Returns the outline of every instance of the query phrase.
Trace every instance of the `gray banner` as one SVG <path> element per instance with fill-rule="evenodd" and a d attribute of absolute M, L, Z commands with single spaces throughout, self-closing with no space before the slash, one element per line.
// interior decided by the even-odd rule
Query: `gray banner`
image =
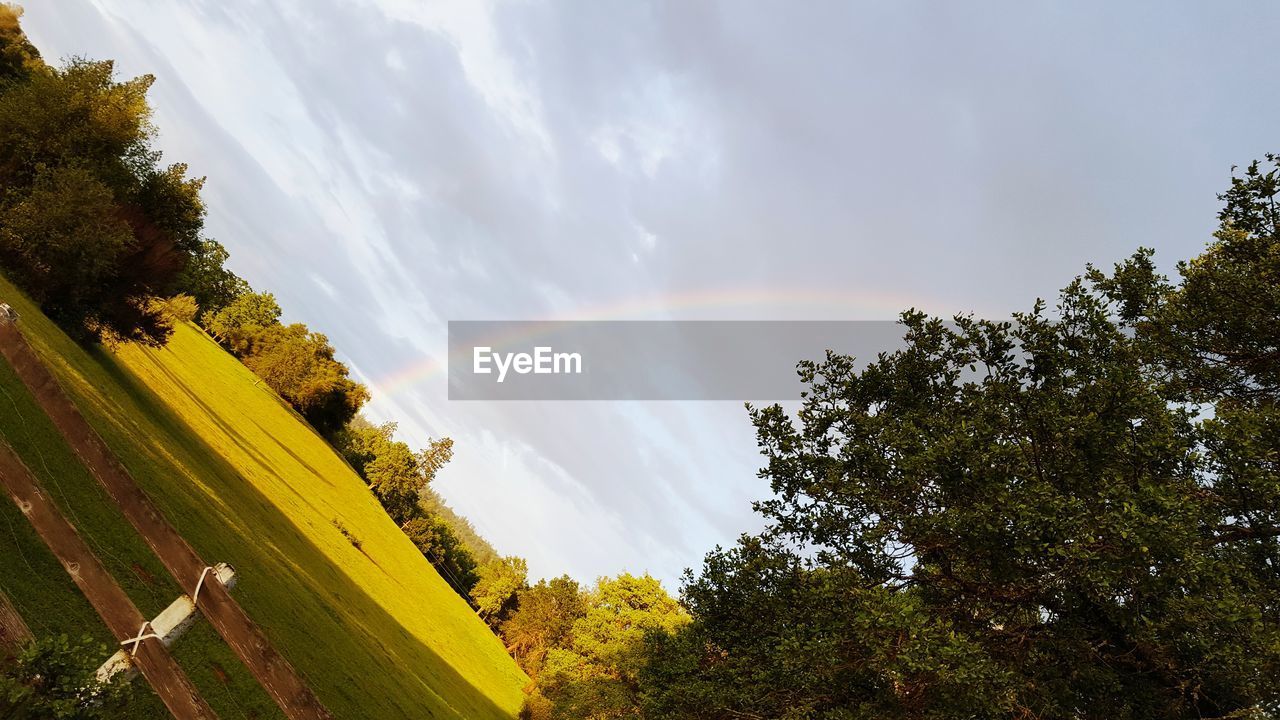
<path fill-rule="evenodd" d="M 796 373 L 797 361 L 823 359 L 827 350 L 854 356 L 866 364 L 879 354 L 903 347 L 904 326 L 895 321 L 449 321 L 449 399 L 454 400 L 696 400 L 777 401 L 799 399 L 802 388 Z"/>

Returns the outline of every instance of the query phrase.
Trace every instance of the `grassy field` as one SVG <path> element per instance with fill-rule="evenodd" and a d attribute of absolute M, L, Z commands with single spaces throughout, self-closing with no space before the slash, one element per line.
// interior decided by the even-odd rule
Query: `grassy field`
<path fill-rule="evenodd" d="M 114 351 L 84 349 L 69 340 L 8 283 L 0 279 L 0 297 L 20 312 L 25 335 L 77 401 L 82 411 L 174 525 L 208 561 L 231 561 L 241 574 L 236 597 L 331 710 L 341 718 L 496 718 L 513 716 L 521 705 L 524 677 L 492 635 L 391 522 L 349 467 L 295 414 L 248 371 L 193 326 L 179 327 L 168 347 L 157 350 L 127 346 Z M 76 505 L 73 522 L 99 525 L 89 534 L 112 549 L 102 557 L 145 614 L 177 595 L 172 582 L 86 477 L 70 460 L 66 447 L 51 440 L 43 426 L 1 413 L 0 431 L 46 484 L 56 475 L 68 502 Z M 261 694 L 234 659 L 219 655 L 216 635 L 204 627 L 175 647 L 175 654 L 223 717 L 253 716 L 235 704 Z M 18 403 L 31 400 L 0 361 L 0 387 Z M 36 591 L 17 587 L 10 597 L 21 607 Z M 48 473 L 39 468 L 42 455 L 65 465 Z M 9 588 L 9 569 L 21 560 L 1 559 Z M 45 582 L 70 586 L 57 572 Z"/>
<path fill-rule="evenodd" d="M 15 450 L 142 613 L 150 618 L 180 594 L 180 590 L 96 481 L 80 463 L 8 365 L 0 359 L 0 434 Z M 114 650 L 114 637 L 14 504 L 5 499 L 0 504 L 0 590 L 12 601 L 36 636 L 64 634 L 72 638 L 89 637 L 103 646 L 103 660 Z M 262 720 L 284 716 L 221 639 L 207 625 L 197 624 L 172 650 L 222 720 Z M 144 720 L 169 718 L 169 714 L 144 681 L 134 681 L 134 698 L 122 717 Z M 12 296 L 3 291 L 6 302 Z"/>

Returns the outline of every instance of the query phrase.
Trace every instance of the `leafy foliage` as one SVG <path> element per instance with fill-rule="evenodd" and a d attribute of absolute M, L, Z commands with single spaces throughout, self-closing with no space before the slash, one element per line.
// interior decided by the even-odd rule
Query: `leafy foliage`
<path fill-rule="evenodd" d="M 6 204 L 0 212 L 0 247 L 6 268 L 19 268 L 18 273 L 32 290 L 33 297 L 54 317 L 87 316 L 103 301 L 102 290 L 118 274 L 120 264 L 134 242 L 131 227 L 117 214 L 114 196 L 110 189 L 84 168 L 40 168 L 25 196 Z"/>
<path fill-rule="evenodd" d="M 192 296 L 185 294 L 178 294 L 164 300 L 154 301 L 155 305 L 170 323 L 187 322 L 193 322 L 199 310 L 197 302 Z"/>
<path fill-rule="evenodd" d="M 416 454 L 403 442 L 394 439 L 395 422 L 376 426 L 360 418 L 356 418 L 333 437 L 335 446 L 375 493 L 394 521 L 401 525 L 424 514 L 419 499 L 437 473 L 452 457 L 453 442 L 449 437 L 430 441 L 428 448 Z M 442 526 L 437 531 L 448 529 Z"/>
<path fill-rule="evenodd" d="M 23 9 L 10 3 L 0 3 L 0 83 L 25 79 L 30 73 L 43 67 L 43 62 L 38 51 L 26 37 L 20 27 L 20 19 Z"/>
<path fill-rule="evenodd" d="M 271 293 L 242 292 L 227 305 L 216 311 L 206 311 L 200 320 L 206 329 L 323 434 L 338 432 L 354 417 L 369 397 L 366 387 L 348 378 L 348 368 L 334 357 L 335 350 L 323 334 L 310 331 L 304 324 L 282 325 L 279 321 L 282 311 Z"/>
<path fill-rule="evenodd" d="M 206 210 L 200 195 L 204 179 L 188 177 L 184 163 L 161 165 L 161 154 L 151 147 L 155 133 L 146 94 L 154 79 L 150 75 L 118 82 L 112 62 L 73 58 L 60 68 L 46 66 L 19 26 L 20 9 L 0 4 L 0 266 L 41 304 L 44 311 L 81 339 L 134 341 L 152 345 L 164 344 L 172 327 L 153 300 L 180 291 L 190 293 L 205 310 L 218 310 L 249 288 L 224 266 L 227 254 L 217 242 L 201 238 Z"/>
<path fill-rule="evenodd" d="M 478 571 L 478 580 L 471 592 L 472 600 L 480 615 L 496 627 L 514 610 L 517 599 L 517 593 L 526 586 L 527 572 L 527 563 L 523 558 L 512 556 L 505 556 L 481 565 Z"/>
<path fill-rule="evenodd" d="M 478 580 L 476 561 L 457 537 L 448 523 L 439 516 L 423 512 L 405 522 L 402 527 L 405 533 L 457 593 L 465 599 L 469 599 L 469 595 Z"/>
<path fill-rule="evenodd" d="M 350 379 L 346 366 L 334 359 L 334 349 L 323 334 L 310 331 L 303 324 L 279 325 L 268 325 L 248 339 L 241 358 L 245 365 L 295 408 L 314 427 L 323 434 L 338 430 L 355 415 L 369 396 L 364 386 Z"/>
<path fill-rule="evenodd" d="M 415 454 L 406 443 L 394 439 L 396 423 L 373 424 L 361 417 L 357 417 L 333 436 L 334 447 L 367 483 L 386 511 L 459 596 L 470 601 L 472 591 L 479 579 L 478 563 L 466 544 L 455 532 L 455 522 L 433 510 L 423 500 L 435 476 L 452 458 L 453 442 L 449 437 L 430 441 L 429 447 Z"/>
<path fill-rule="evenodd" d="M 440 518 L 449 528 L 451 532 L 477 564 L 488 562 L 500 556 L 493 547 L 478 531 L 467 518 L 454 511 L 432 487 L 428 486 L 422 492 L 421 505 L 425 513 Z"/>
<path fill-rule="evenodd" d="M 531 679 L 537 681 L 547 654 L 552 648 L 570 648 L 574 623 L 586 615 L 588 604 L 584 593 L 577 582 L 566 575 L 549 580 L 541 580 L 536 584 L 518 591 L 517 608 L 501 625 L 501 634 L 508 648 Z"/>
<path fill-rule="evenodd" d="M 17 720 L 92 720 L 113 716 L 128 699 L 128 686 L 119 681 L 104 684 L 97 681 L 95 672 L 100 661 L 108 655 L 106 648 L 86 638 L 74 643 L 64 635 L 37 640 L 22 651 L 14 664 L 0 673 L 0 715 Z"/>
<path fill-rule="evenodd" d="M 117 82 L 112 63 L 73 59 L 60 69 L 44 65 L 17 25 L 17 12 L 6 6 L 0 13 L 0 264 L 40 302 L 45 311 L 81 337 L 162 344 L 171 330 L 161 315 L 151 307 L 149 300 L 169 293 L 189 254 L 196 248 L 205 210 L 199 194 L 203 180 L 187 178 L 185 165 L 159 166 L 160 154 L 149 145 L 154 134 L 146 98 L 151 76 Z"/>
<path fill-rule="evenodd" d="M 657 580 L 647 575 L 639 577 L 624 573 L 612 579 L 601 579 L 587 596 L 585 612 L 574 620 L 566 643 L 547 651 L 543 673 L 539 678 L 540 691 L 554 704 L 554 717 L 591 720 L 640 716 L 641 676 L 648 663 L 646 640 L 649 636 L 670 634 L 683 627 L 690 619 L 674 599 L 668 595 Z"/>
<path fill-rule="evenodd" d="M 200 241 L 193 250 L 177 281 L 177 289 L 194 297 L 199 306 L 208 313 L 216 313 L 252 291 L 248 283 L 226 267 L 230 255 L 223 245 L 215 240 L 206 238 Z"/>
<path fill-rule="evenodd" d="M 240 355 L 247 353 L 253 338 L 260 334 L 268 327 L 279 324 L 282 311 L 275 298 L 271 293 L 246 292 L 239 295 L 228 304 L 216 310 L 207 309 L 201 317 L 201 324 L 220 342 L 235 354 Z"/>
<path fill-rule="evenodd" d="M 1063 291 L 1051 316 L 1042 303 L 1002 324 L 958 316 L 951 325 L 913 311 L 902 315 L 908 346 L 858 369 L 852 358 L 836 356 L 799 366 L 810 393 L 794 418 L 777 406 L 751 411 L 775 497 L 756 506 L 771 524 L 765 533 L 709 555 L 699 576 L 689 576 L 683 593 L 695 621 L 684 631 L 652 638 L 644 683 L 646 710 L 655 717 L 932 717 L 1143 718 L 1254 717 L 1277 709 L 1280 660 L 1280 477 L 1277 472 L 1280 282 L 1275 171 L 1253 165 L 1226 192 L 1221 228 L 1204 255 L 1181 265 L 1176 286 L 1158 275 L 1145 249 L 1107 275 L 1094 268 Z"/>

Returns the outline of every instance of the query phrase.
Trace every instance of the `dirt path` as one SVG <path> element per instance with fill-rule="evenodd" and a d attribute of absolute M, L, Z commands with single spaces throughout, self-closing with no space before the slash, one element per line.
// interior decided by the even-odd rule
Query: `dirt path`
<path fill-rule="evenodd" d="M 81 460 L 116 502 L 124 514 L 186 593 L 193 594 L 205 568 L 209 566 L 163 517 L 85 419 L 20 333 L 17 325 L 0 322 L 0 351 Z M 262 631 L 248 616 L 225 588 L 216 582 L 204 582 L 199 592 L 198 607 L 209 621 L 287 716 L 294 720 L 326 720 L 332 717 L 285 659 L 275 651 Z"/>
<path fill-rule="evenodd" d="M 4 592 L 0 590 L 0 662 L 2 662 L 5 653 L 17 654 L 30 642 L 34 640 L 34 636 L 17 610 Z"/>
<path fill-rule="evenodd" d="M 6 444 L 0 441 L 0 482 L 46 544 L 62 564 L 115 637 L 123 641 L 137 635 L 145 620 L 137 608 L 93 554 L 71 524 L 60 514 L 53 502 L 42 493 L 28 469 Z M 134 664 L 173 715 L 181 720 L 206 718 L 213 720 L 216 716 L 160 641 L 150 638 L 142 642 L 133 658 Z"/>

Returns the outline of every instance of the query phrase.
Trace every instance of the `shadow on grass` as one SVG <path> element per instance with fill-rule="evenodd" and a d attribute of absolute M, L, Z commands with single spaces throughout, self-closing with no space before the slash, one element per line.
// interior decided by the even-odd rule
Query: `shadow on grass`
<path fill-rule="evenodd" d="M 330 710 L 340 717 L 425 717 L 502 718 L 511 716 L 421 640 L 413 637 L 262 493 L 112 355 L 96 348 L 88 356 L 167 437 L 140 437 L 114 411 L 85 413 L 142 487 L 175 526 L 189 528 L 183 535 L 207 561 L 229 561 L 237 566 L 241 581 L 235 595 Z M 195 485 L 180 493 L 160 477 L 186 477 L 160 448 L 167 445 L 171 455 L 209 472 L 203 479 L 219 483 L 240 499 L 223 514 L 224 498 L 208 495 Z M 227 426 L 210 407 L 196 399 L 197 407 L 269 470 L 272 465 L 237 431 Z M 288 546 L 275 545 L 254 528 L 276 528 L 274 539 Z M 105 399 L 97 393 L 78 400 L 98 404 Z M 170 377 L 178 387 L 185 387 L 180 378 Z"/>

